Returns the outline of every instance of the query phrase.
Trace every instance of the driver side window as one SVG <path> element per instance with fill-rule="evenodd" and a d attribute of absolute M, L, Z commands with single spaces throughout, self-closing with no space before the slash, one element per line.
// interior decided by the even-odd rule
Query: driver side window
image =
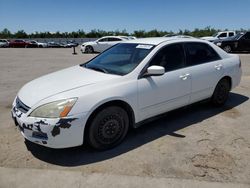
<path fill-rule="evenodd" d="M 227 37 L 227 33 L 222 33 L 217 37 L 219 38 L 223 37 Z"/>
<path fill-rule="evenodd" d="M 155 65 L 161 66 L 165 68 L 165 72 L 167 72 L 182 68 L 185 66 L 185 59 L 184 50 L 182 44 L 171 44 L 173 45 L 168 45 L 159 50 L 159 51 L 153 58 L 150 63 L 150 66 Z"/>

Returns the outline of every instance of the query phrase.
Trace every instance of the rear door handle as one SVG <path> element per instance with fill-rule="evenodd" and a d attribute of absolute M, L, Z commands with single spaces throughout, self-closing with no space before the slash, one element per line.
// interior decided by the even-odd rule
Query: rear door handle
<path fill-rule="evenodd" d="M 181 78 L 182 80 L 186 80 L 190 75 L 188 72 L 187 74 L 181 75 L 178 77 Z"/>
<path fill-rule="evenodd" d="M 222 64 L 217 64 L 219 65 L 215 65 L 214 68 L 217 70 L 221 70 L 222 66 Z"/>

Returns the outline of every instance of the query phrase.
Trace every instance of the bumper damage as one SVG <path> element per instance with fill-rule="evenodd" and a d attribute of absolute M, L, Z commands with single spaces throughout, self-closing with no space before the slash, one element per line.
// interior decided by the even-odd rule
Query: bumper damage
<path fill-rule="evenodd" d="M 80 114 L 64 118 L 41 118 L 31 117 L 21 111 L 13 105 L 11 112 L 12 118 L 15 124 L 19 129 L 21 133 L 26 139 L 30 141 L 47 147 L 54 148 L 64 148 L 77 146 L 82 145 L 83 141 L 83 133 L 85 122 L 84 120 L 85 114 Z"/>

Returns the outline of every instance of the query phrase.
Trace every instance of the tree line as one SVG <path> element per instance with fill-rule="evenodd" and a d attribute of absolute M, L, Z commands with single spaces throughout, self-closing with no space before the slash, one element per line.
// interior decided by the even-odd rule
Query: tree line
<path fill-rule="evenodd" d="M 24 31 L 25 30 L 20 30 L 14 33 L 13 33 L 9 30 L 7 28 L 3 29 L 0 33 L 0 38 L 7 38 L 5 39 L 18 38 L 22 39 L 31 38 L 99 38 L 105 36 L 117 35 L 124 36 L 130 36 L 128 35 L 134 36 L 139 38 L 148 37 L 160 37 L 169 34 L 189 35 L 190 36 L 197 37 L 210 36 L 222 30 L 209 27 L 205 27 L 207 28 L 199 29 L 197 28 L 191 31 L 186 29 L 184 30 L 178 30 L 180 31 L 174 33 L 173 31 L 160 31 L 156 29 L 149 31 L 141 30 L 137 30 L 131 33 L 129 33 L 125 30 L 120 31 L 120 30 L 113 31 L 95 30 L 97 29 L 92 30 L 89 32 L 85 32 L 84 30 L 80 29 L 78 31 L 66 32 L 41 32 L 36 31 L 36 32 L 29 34 Z M 237 31 L 247 31 L 244 29 L 240 29 Z"/>

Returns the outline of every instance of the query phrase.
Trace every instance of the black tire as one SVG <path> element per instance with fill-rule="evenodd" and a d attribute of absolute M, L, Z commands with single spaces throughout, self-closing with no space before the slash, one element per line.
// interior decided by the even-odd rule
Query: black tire
<path fill-rule="evenodd" d="M 223 50 L 227 52 L 228 53 L 229 53 L 233 50 L 232 49 L 230 45 L 227 45 L 223 47 Z"/>
<path fill-rule="evenodd" d="M 220 80 L 216 86 L 215 90 L 214 91 L 213 95 L 211 99 L 211 101 L 213 105 L 218 107 L 223 106 L 226 102 L 228 98 L 230 90 L 230 84 L 229 80 L 224 78 L 225 79 Z"/>
<path fill-rule="evenodd" d="M 125 137 L 128 131 L 129 125 L 129 118 L 127 113 L 123 108 L 116 106 L 110 106 L 108 107 L 103 109 L 97 113 L 91 122 L 89 127 L 88 128 L 88 142 L 90 146 L 98 150 L 104 150 L 112 148 L 122 142 L 122 141 Z"/>
<path fill-rule="evenodd" d="M 93 47 L 91 46 L 86 46 L 85 49 L 85 53 L 93 53 L 94 51 Z"/>

